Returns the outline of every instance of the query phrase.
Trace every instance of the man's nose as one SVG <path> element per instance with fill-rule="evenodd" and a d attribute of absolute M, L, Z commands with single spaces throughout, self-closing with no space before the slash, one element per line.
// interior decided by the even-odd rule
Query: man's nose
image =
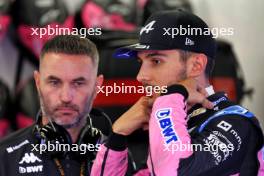
<path fill-rule="evenodd" d="M 72 101 L 73 97 L 73 91 L 71 87 L 66 85 L 65 84 L 62 88 L 61 92 L 60 93 L 60 97 L 61 101 L 65 102 L 63 103 L 68 103 Z"/>
<path fill-rule="evenodd" d="M 150 81 L 150 76 L 148 70 L 147 72 L 147 68 L 146 68 L 142 65 L 140 68 L 140 69 L 137 75 L 137 80 L 142 83 L 145 83 Z"/>

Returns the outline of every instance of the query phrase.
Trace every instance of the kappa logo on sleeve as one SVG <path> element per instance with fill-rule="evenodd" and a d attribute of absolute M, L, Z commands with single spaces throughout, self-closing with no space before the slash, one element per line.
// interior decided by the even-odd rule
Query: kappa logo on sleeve
<path fill-rule="evenodd" d="M 161 133 L 163 137 L 165 140 L 166 144 L 168 144 L 174 141 L 175 142 L 179 140 L 179 138 L 174 128 L 174 126 L 171 114 L 171 108 L 163 108 L 165 109 L 160 109 L 156 111 L 156 117 L 158 121 L 159 126 L 161 130 Z"/>

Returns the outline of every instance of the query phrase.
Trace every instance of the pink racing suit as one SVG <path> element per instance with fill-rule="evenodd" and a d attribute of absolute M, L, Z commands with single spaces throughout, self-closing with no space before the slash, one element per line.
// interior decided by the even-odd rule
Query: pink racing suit
<path fill-rule="evenodd" d="M 202 128 L 198 125 L 192 132 L 188 131 L 186 106 L 185 100 L 188 96 L 186 89 L 182 87 L 176 89 L 172 94 L 165 95 L 157 98 L 152 108 L 151 117 L 149 123 L 149 140 L 150 144 L 149 153 L 147 164 L 148 168 L 138 171 L 134 176 L 147 176 L 151 175 L 162 176 L 193 175 L 237 175 L 244 172 L 244 175 L 256 175 L 259 169 L 259 176 L 264 175 L 263 167 L 264 155 L 260 149 L 263 144 L 263 136 L 255 138 L 258 134 L 249 120 L 232 114 L 214 117 L 214 120 L 203 121 Z M 91 174 L 93 176 L 122 176 L 126 174 L 128 162 L 127 147 L 118 139 L 125 138 L 122 135 L 114 134 L 109 139 L 109 143 L 102 146 L 94 162 Z M 208 144 L 217 144 L 217 146 L 230 147 L 230 151 L 226 150 L 214 152 L 210 147 L 208 151 L 197 151 L 189 148 L 181 150 L 181 147 L 187 147 L 191 144 L 200 144 L 204 147 Z M 220 110 L 224 106 L 228 107 L 226 102 L 221 102 L 219 106 Z M 111 141 L 116 142 L 116 146 L 112 145 Z M 256 139 L 260 142 L 254 146 Z M 260 160 L 257 160 L 257 151 Z"/>

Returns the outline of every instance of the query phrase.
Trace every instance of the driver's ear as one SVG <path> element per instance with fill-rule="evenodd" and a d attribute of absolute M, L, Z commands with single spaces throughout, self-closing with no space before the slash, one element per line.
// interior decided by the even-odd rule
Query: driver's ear
<path fill-rule="evenodd" d="M 186 66 L 187 68 L 187 77 L 189 77 L 194 78 L 202 75 L 203 74 L 204 74 L 206 68 L 207 62 L 207 56 L 203 54 L 199 54 L 195 53 L 191 55 L 190 58 L 188 58 Z"/>

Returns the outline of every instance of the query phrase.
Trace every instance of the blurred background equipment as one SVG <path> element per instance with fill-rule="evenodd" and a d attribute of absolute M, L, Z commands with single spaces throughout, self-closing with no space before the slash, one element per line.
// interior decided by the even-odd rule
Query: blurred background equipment
<path fill-rule="evenodd" d="M 217 40 L 217 49 L 215 61 L 215 67 L 212 73 L 211 82 L 214 87 L 215 91 L 224 91 L 231 100 L 240 104 L 245 96 L 252 96 L 253 90 L 252 88 L 248 89 L 246 89 L 245 80 L 244 75 L 237 58 L 231 44 L 229 42 L 222 40 Z"/>
<path fill-rule="evenodd" d="M 0 42 L 6 34 L 8 30 L 9 25 L 11 21 L 11 16 L 10 18 L 9 12 L 10 2 L 7 0 L 1 0 L 0 5 Z"/>
<path fill-rule="evenodd" d="M 24 47 L 27 49 L 38 58 L 42 47 L 45 42 L 51 38 L 55 36 L 55 32 L 47 32 L 48 27 L 56 29 L 61 28 L 65 28 L 72 29 L 74 25 L 74 18 L 68 14 L 67 8 L 62 0 L 45 0 L 47 1 L 39 0 L 33 0 L 21 1 L 17 0 L 12 4 L 11 12 L 13 17 L 13 21 L 17 36 L 17 41 L 19 45 Z M 38 34 L 31 32 L 33 32 L 32 28 L 36 29 L 37 28 L 43 28 L 38 30 Z M 43 31 L 42 35 L 40 37 L 40 31 Z"/>

